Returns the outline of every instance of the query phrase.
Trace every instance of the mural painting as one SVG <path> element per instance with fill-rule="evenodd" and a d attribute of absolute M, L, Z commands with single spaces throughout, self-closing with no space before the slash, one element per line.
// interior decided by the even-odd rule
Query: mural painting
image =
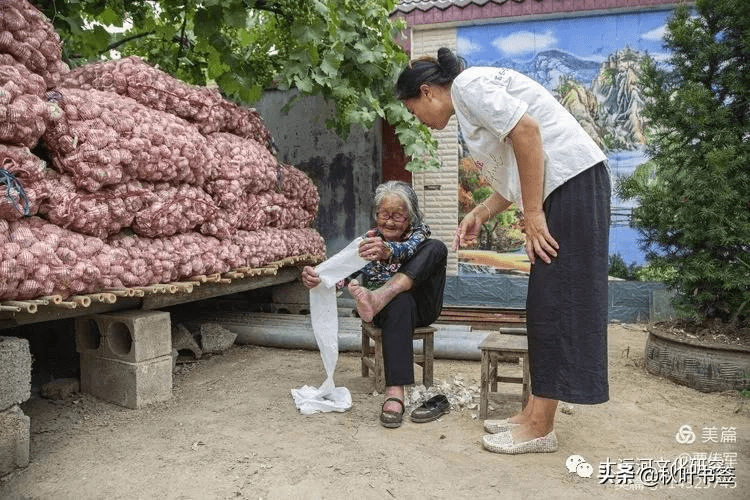
<path fill-rule="evenodd" d="M 526 74 L 545 86 L 576 118 L 607 155 L 614 187 L 618 177 L 630 175 L 636 167 L 647 160 L 644 152 L 645 136 L 641 113 L 643 103 L 637 84 L 641 63 L 646 54 L 658 61 L 666 60 L 668 55 L 662 45 L 667 20 L 672 10 L 658 10 L 571 18 L 470 26 L 458 28 L 458 54 L 466 60 L 468 66 L 507 67 Z M 645 265 L 645 258 L 637 243 L 638 233 L 629 225 L 633 202 L 620 200 L 613 192 L 610 255 L 619 254 L 626 265 Z M 504 259 L 512 264 L 508 267 L 523 271 L 524 254 L 518 238 L 521 232 L 512 230 L 484 239 L 484 247 L 505 253 Z M 459 151 L 462 181 L 475 182 L 475 173 L 466 149 Z M 459 193 L 459 200 L 466 201 L 467 192 Z"/>

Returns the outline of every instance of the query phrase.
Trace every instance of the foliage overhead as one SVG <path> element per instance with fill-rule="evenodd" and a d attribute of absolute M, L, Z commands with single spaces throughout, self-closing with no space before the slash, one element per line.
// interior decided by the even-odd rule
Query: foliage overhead
<path fill-rule="evenodd" d="M 678 293 L 677 307 L 703 318 L 717 317 L 735 324 L 746 322 L 750 316 L 750 139 L 750 3 L 745 0 L 697 0 L 694 13 L 683 5 L 677 8 L 668 23 L 665 44 L 672 54 L 668 66 L 659 66 L 651 58 L 645 63 L 642 81 L 646 103 L 644 115 L 649 121 L 648 162 L 618 187 L 621 196 L 641 201 L 633 214 L 652 266 L 660 266 L 670 272 L 667 282 Z"/>
<path fill-rule="evenodd" d="M 396 7 L 394 0 L 42 0 L 33 3 L 49 17 L 63 40 L 65 60 L 71 67 L 108 57 L 114 48 L 124 56 L 137 55 L 183 81 L 197 85 L 216 84 L 227 97 L 240 103 L 251 104 L 259 99 L 266 88 L 297 89 L 300 96 L 320 95 L 336 104 L 336 113 L 326 123 L 345 139 L 353 124 L 370 129 L 379 117 L 392 124 L 410 162 L 406 168 L 415 171 L 438 168 L 437 144 L 427 128 L 419 123 L 394 96 L 394 81 L 408 58 L 394 40 L 404 22 L 389 20 L 389 13 Z"/>

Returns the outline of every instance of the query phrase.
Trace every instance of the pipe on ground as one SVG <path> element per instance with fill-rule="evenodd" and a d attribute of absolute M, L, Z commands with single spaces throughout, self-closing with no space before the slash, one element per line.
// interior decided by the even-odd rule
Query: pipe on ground
<path fill-rule="evenodd" d="M 311 328 L 289 328 L 281 334 L 260 326 L 249 326 L 237 324 L 223 324 L 222 326 L 238 335 L 234 343 L 257 345 L 267 347 L 296 349 L 319 350 Z M 480 360 L 482 356 L 478 346 L 489 332 L 472 332 L 468 328 L 458 327 L 442 327 L 438 324 L 434 337 L 434 358 L 462 360 Z M 361 334 L 357 332 L 339 331 L 338 340 L 339 352 L 361 352 Z M 414 341 L 415 353 L 421 352 L 422 341 Z"/>

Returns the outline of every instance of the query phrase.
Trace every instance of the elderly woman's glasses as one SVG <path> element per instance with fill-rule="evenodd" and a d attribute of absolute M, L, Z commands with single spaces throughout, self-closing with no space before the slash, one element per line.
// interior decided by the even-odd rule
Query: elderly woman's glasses
<path fill-rule="evenodd" d="M 397 223 L 402 223 L 409 219 L 408 215 L 400 214 L 402 213 L 397 213 L 389 214 L 385 212 L 377 212 L 376 216 L 378 221 L 379 222 L 384 223 L 390 219 Z"/>

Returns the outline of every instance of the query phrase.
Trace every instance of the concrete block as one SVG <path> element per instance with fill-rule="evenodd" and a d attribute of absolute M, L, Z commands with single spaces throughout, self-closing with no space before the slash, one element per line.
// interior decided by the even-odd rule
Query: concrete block
<path fill-rule="evenodd" d="M 16 469 L 28 466 L 29 462 L 30 424 L 29 416 L 25 416 L 18 406 L 14 406 L 0 413 L 0 477 L 4 476 L 12 472 Z"/>
<path fill-rule="evenodd" d="M 32 360 L 27 339 L 0 336 L 0 411 L 5 410 L 30 398 L 31 392 L 31 368 Z"/>
<path fill-rule="evenodd" d="M 76 318 L 75 328 L 76 332 L 76 348 L 79 353 L 134 363 L 140 362 L 171 354 L 172 349 L 170 316 L 168 312 L 154 311 L 132 310 Z"/>
<path fill-rule="evenodd" d="M 172 354 L 170 349 L 168 354 L 145 361 L 134 363 L 101 357 L 86 353 L 81 353 L 80 357 L 81 367 L 81 391 L 115 404 L 129 408 L 138 409 L 152 403 L 170 399 L 172 394 Z"/>

